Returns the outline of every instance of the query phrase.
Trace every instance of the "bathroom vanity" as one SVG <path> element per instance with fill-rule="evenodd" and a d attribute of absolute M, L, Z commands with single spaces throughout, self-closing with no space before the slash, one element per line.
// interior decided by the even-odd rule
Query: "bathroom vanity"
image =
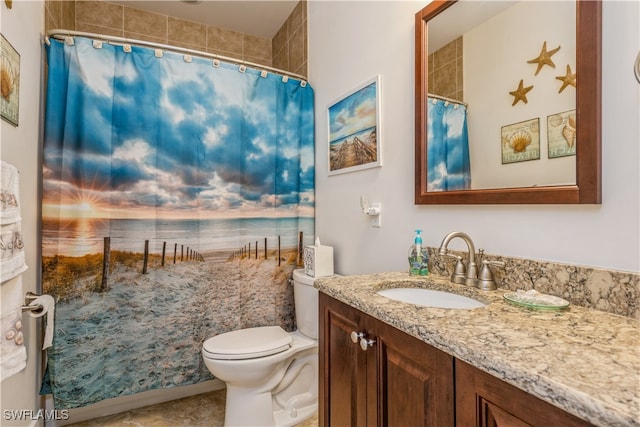
<path fill-rule="evenodd" d="M 484 292 L 437 277 L 414 278 L 405 273 L 384 273 L 372 275 L 324 278 L 315 282 L 320 292 L 320 426 L 420 425 L 497 426 L 531 425 L 552 426 L 635 426 L 640 425 L 640 328 L 637 320 L 575 306 L 565 310 L 533 311 L 504 301 L 502 290 Z M 455 293 L 479 300 L 487 306 L 473 309 L 447 309 L 426 307 L 392 300 L 378 294 L 378 290 L 396 287 L 419 287 Z"/>
<path fill-rule="evenodd" d="M 321 344 L 320 363 L 324 378 L 320 386 L 321 394 L 326 399 L 320 403 L 325 412 L 320 416 L 321 425 L 348 426 L 394 425 L 399 426 L 421 425 L 446 426 L 454 423 L 453 404 L 454 394 L 453 357 L 359 311 L 324 294 L 320 294 L 320 308 L 322 315 L 320 329 Z"/>

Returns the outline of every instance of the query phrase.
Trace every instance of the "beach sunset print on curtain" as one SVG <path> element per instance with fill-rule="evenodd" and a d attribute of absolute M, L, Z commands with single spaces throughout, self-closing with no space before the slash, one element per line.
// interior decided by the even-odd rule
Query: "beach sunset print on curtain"
<path fill-rule="evenodd" d="M 47 386 L 51 386 L 57 408 L 82 406 L 107 398 L 153 389 L 194 383 L 211 378 L 200 358 L 200 344 L 207 337 L 241 327 L 278 324 L 293 329 L 293 304 L 286 278 L 295 265 L 299 234 L 307 244 L 314 240 L 314 180 L 313 91 L 309 85 L 270 74 L 264 79 L 256 69 L 240 73 L 237 66 L 223 63 L 214 68 L 212 61 L 165 52 L 160 56 L 152 49 L 133 47 L 131 54 L 109 44 L 96 49 L 90 39 L 76 38 L 73 46 L 54 41 L 47 49 L 49 66 L 43 175 L 43 288 L 57 298 L 55 345 L 50 352 Z"/>

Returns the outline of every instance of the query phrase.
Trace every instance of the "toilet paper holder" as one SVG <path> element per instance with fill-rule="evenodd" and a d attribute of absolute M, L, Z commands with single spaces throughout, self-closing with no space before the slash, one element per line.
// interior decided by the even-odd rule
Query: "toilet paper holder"
<path fill-rule="evenodd" d="M 40 296 L 30 291 L 26 293 L 25 298 L 25 305 L 22 306 L 22 312 L 29 311 L 30 311 L 37 314 L 38 313 L 42 312 L 44 308 L 41 304 L 33 305 L 28 305 Z"/>

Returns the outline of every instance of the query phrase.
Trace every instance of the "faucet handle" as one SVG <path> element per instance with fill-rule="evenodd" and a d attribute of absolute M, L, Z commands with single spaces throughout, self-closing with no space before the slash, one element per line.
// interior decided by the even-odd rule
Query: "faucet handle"
<path fill-rule="evenodd" d="M 491 265 L 502 268 L 505 268 L 506 265 L 505 262 L 492 260 L 485 260 L 487 261 L 482 261 L 483 266 L 486 265 Z"/>
<path fill-rule="evenodd" d="M 490 267 L 491 265 L 499 267 L 504 268 L 506 264 L 500 261 L 482 260 L 482 267 L 478 279 L 478 287 L 482 290 L 493 290 L 497 289 L 497 285 Z"/>
<path fill-rule="evenodd" d="M 466 276 L 466 267 L 463 262 L 462 257 L 452 254 L 447 253 L 446 256 L 448 257 L 455 258 L 457 261 L 455 266 L 454 271 L 451 276 L 451 281 L 458 284 L 464 284 Z"/>

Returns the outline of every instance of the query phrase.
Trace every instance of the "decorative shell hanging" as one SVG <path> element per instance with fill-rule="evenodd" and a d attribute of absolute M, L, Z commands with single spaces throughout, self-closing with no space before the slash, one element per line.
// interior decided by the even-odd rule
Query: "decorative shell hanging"
<path fill-rule="evenodd" d="M 507 145 L 512 148 L 515 153 L 524 152 L 531 143 L 532 139 L 531 135 L 527 132 L 523 131 L 518 131 L 511 135 L 508 141 Z"/>
<path fill-rule="evenodd" d="M 16 82 L 15 73 L 9 61 L 6 57 L 3 57 L 0 66 L 0 94 L 4 99 L 8 100 L 11 94 L 15 90 Z"/>
<path fill-rule="evenodd" d="M 573 148 L 575 143 L 576 127 L 576 120 L 575 116 L 569 116 L 566 124 L 562 130 L 562 134 L 566 141 L 569 148 Z"/>

